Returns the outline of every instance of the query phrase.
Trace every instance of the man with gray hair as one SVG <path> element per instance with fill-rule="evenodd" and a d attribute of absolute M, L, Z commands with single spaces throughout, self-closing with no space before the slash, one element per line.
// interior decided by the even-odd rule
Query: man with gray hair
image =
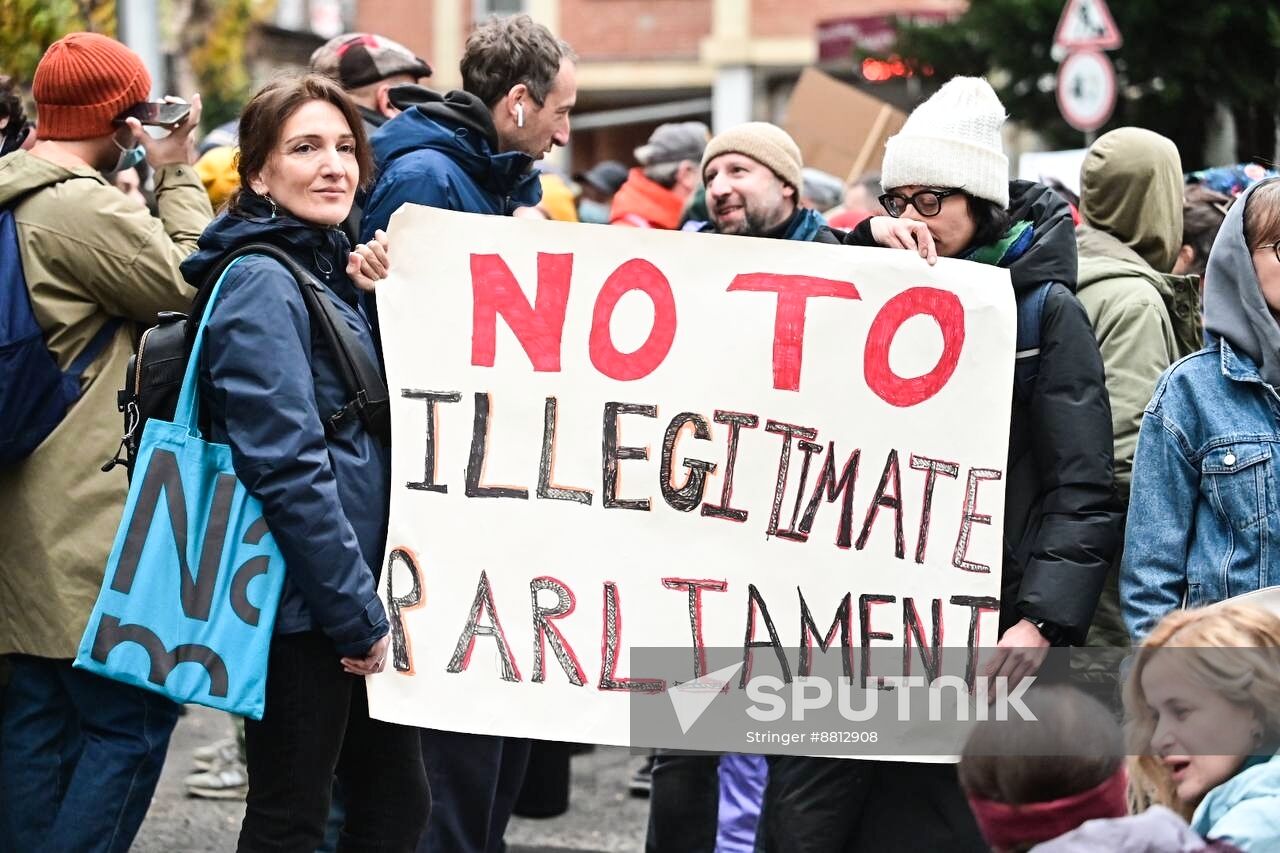
<path fill-rule="evenodd" d="M 634 155 L 640 166 L 631 170 L 626 181 L 613 197 L 610 218 L 610 224 L 635 227 L 674 230 L 679 227 L 684 206 L 700 184 L 698 169 L 710 135 L 707 126 L 699 121 L 662 124 L 652 134 L 646 144 L 635 149 Z"/>

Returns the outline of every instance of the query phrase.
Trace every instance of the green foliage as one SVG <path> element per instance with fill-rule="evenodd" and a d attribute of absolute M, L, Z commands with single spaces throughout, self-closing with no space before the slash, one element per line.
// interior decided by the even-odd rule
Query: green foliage
<path fill-rule="evenodd" d="M 49 45 L 69 32 L 88 30 L 115 36 L 115 0 L 0 0 L 0 73 L 12 75 L 24 89 L 30 86 L 38 62 Z"/>
<path fill-rule="evenodd" d="M 192 69 L 198 79 L 203 100 L 205 117 L 202 123 L 208 129 L 236 118 L 250 94 L 251 82 L 246 60 L 246 44 L 263 4 L 254 0 L 214 0 L 214 11 L 207 30 L 208 36 L 188 54 Z"/>
<path fill-rule="evenodd" d="M 1182 151 L 1184 168 L 1189 170 L 1203 166 L 1205 130 L 1212 121 L 1215 102 L 1229 107 L 1237 122 L 1239 160 L 1272 156 L 1275 150 L 1276 112 L 1280 96 L 1280 5 L 1249 0 L 1220 0 L 1192 3 L 1163 0 L 1114 0 L 1108 5 L 1125 41 L 1123 47 L 1108 54 L 1116 66 L 1119 99 L 1106 129 L 1124 125 L 1145 126 L 1172 138 Z M 957 74 L 990 75 L 1012 117 L 1044 134 L 1052 144 L 1070 147 L 1081 143 L 1081 136 L 1060 118 L 1052 86 L 1042 90 L 1056 73 L 1058 64 L 1050 54 L 1052 39 L 1066 0 L 973 0 L 967 12 L 953 23 L 932 27 L 906 27 L 900 36 L 895 51 L 919 64 L 932 66 L 941 80 Z"/>
<path fill-rule="evenodd" d="M 162 18 L 181 30 L 170 46 L 176 65 L 188 64 L 204 100 L 204 127 L 212 127 L 234 118 L 249 96 L 251 84 L 246 59 L 246 44 L 251 40 L 252 28 L 268 14 L 275 0 L 161 0 Z M 48 46 L 69 32 L 88 30 L 116 36 L 116 0 L 0 0 L 0 74 L 11 74 L 23 89 L 30 87 L 37 64 Z"/>

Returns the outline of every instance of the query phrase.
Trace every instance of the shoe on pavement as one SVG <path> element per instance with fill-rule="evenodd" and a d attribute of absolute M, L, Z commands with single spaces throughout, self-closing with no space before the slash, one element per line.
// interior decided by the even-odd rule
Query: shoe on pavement
<path fill-rule="evenodd" d="M 237 764 L 241 762 L 237 740 L 233 737 L 228 738 L 194 749 L 192 753 L 193 764 L 197 770 L 208 771 L 226 765 Z"/>
<path fill-rule="evenodd" d="M 222 799 L 238 799 L 242 800 L 246 797 L 248 786 L 247 772 L 244 766 L 237 762 L 211 770 L 190 775 L 183 781 L 189 796 L 201 798 Z"/>
<path fill-rule="evenodd" d="M 654 760 L 652 756 L 648 756 L 640 767 L 638 767 L 629 780 L 628 788 L 631 795 L 635 797 L 649 798 L 652 785 L 652 772 Z"/>

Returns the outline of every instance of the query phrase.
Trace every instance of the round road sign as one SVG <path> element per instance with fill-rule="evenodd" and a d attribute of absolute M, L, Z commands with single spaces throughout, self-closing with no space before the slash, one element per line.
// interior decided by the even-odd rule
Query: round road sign
<path fill-rule="evenodd" d="M 1063 117 L 1073 128 L 1085 132 L 1093 131 L 1100 127 L 1110 118 L 1116 100 L 1116 84 L 1114 70 L 1110 61 L 1103 53 L 1095 51 L 1073 52 L 1060 66 L 1057 81 L 1057 101 Z"/>

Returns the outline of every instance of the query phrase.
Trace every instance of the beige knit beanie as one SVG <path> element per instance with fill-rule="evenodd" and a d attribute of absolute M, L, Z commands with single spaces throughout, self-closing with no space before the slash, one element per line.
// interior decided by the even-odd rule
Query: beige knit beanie
<path fill-rule="evenodd" d="M 971 195 L 994 202 L 1004 207 L 1008 207 L 1008 159 L 1004 152 L 1000 131 L 1006 117 L 1004 108 L 994 90 L 984 79 L 975 77 L 954 77 L 912 112 L 898 134 L 887 140 L 882 167 L 882 185 L 887 190 L 910 185 L 940 188 L 961 188 Z"/>
<path fill-rule="evenodd" d="M 718 156 L 728 153 L 742 154 L 768 167 L 784 182 L 799 192 L 803 184 L 802 173 L 803 166 L 801 153 L 794 139 L 782 128 L 768 122 L 749 122 L 737 126 L 715 136 L 708 144 L 702 159 L 701 172 L 704 179 L 708 164 Z"/>

